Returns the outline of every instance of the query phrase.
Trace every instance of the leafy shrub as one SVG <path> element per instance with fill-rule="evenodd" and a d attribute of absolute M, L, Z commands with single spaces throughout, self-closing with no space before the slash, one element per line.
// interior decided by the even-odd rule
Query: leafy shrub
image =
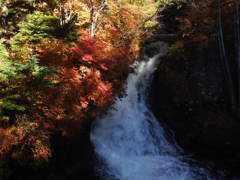
<path fill-rule="evenodd" d="M 0 61 L 1 59 L 0 64 L 0 79 L 2 80 L 7 78 L 8 76 L 13 75 L 14 75 L 15 71 L 14 73 L 14 67 L 13 69 L 12 64 L 9 60 L 9 55 L 7 50 L 4 44 L 0 40 Z"/>
<path fill-rule="evenodd" d="M 33 44 L 39 43 L 42 40 L 47 39 L 49 40 L 55 38 L 63 39 L 67 41 L 72 41 L 76 40 L 77 33 L 75 31 L 74 21 L 73 24 L 61 24 L 60 21 L 61 19 L 55 15 L 49 14 L 44 13 L 39 11 L 35 11 L 31 14 L 27 15 L 26 19 L 27 20 L 17 26 L 19 26 L 19 31 L 15 37 L 13 38 L 11 42 L 12 48 L 16 50 L 19 47 L 26 43 Z"/>
<path fill-rule="evenodd" d="M 36 11 L 32 14 L 27 15 L 27 20 L 18 26 L 20 27 L 19 32 L 14 38 L 12 42 L 13 45 L 17 45 L 18 46 L 25 42 L 36 43 L 43 39 L 50 39 L 54 33 L 56 29 L 58 21 L 58 18 L 55 16 L 51 15 L 47 15 L 42 12 L 38 11 Z"/>
<path fill-rule="evenodd" d="M 10 60 L 5 59 L 4 63 L 0 63 L 0 113 L 1 117 L 0 119 L 4 124 L 7 120 L 11 120 L 15 119 L 15 115 L 22 112 L 26 111 L 29 106 L 30 108 L 37 98 L 33 96 L 42 89 L 52 87 L 55 85 L 52 83 L 51 78 L 54 76 L 55 72 L 53 69 L 46 67 L 38 65 L 38 60 L 34 57 L 31 58 L 22 64 L 14 62 L 8 61 Z"/>

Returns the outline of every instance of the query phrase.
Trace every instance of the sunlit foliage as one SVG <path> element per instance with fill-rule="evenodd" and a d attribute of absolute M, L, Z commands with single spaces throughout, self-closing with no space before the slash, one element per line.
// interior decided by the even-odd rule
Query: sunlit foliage
<path fill-rule="evenodd" d="M 146 36 L 146 30 L 156 25 L 155 16 L 159 3 L 151 0 L 137 1 L 79 0 L 29 0 L 25 1 L 12 0 L 8 1 L 0 1 L 0 111 L 0 177 L 11 176 L 10 160 L 22 167 L 26 166 L 37 168 L 47 163 L 52 155 L 51 137 L 58 131 L 65 135 L 70 135 L 83 130 L 95 118 L 102 113 L 113 102 L 115 97 L 123 94 L 123 87 L 124 81 L 131 70 L 130 64 L 139 56 L 141 43 Z"/>

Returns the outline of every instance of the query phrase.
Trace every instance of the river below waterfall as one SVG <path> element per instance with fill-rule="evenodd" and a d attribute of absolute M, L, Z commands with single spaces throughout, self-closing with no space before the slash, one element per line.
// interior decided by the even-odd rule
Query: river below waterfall
<path fill-rule="evenodd" d="M 117 99 L 112 107 L 106 115 L 94 122 L 91 133 L 91 140 L 94 146 L 96 154 L 99 159 L 100 163 L 96 168 L 98 173 L 102 176 L 104 180 L 211 180 L 213 179 L 207 171 L 202 168 L 191 165 L 181 153 L 179 149 L 172 140 L 169 140 L 163 127 L 159 123 L 151 111 L 148 107 L 147 102 L 148 89 L 151 84 L 153 74 L 160 61 L 161 56 L 166 52 L 167 45 L 161 42 L 161 48 L 159 54 L 151 58 L 146 58 L 146 60 L 139 61 L 134 64 L 135 72 L 129 75 L 126 85 L 126 96 L 122 98 Z"/>

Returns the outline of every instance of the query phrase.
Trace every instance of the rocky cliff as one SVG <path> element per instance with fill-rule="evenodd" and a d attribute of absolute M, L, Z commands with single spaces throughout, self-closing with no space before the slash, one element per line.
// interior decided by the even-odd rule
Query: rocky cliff
<path fill-rule="evenodd" d="M 219 48 L 218 39 L 218 33 L 217 14 L 219 10 L 217 6 L 213 4 L 215 0 L 204 4 L 200 2 L 195 6 L 188 4 L 177 4 L 169 6 L 165 9 L 161 15 L 161 21 L 164 22 L 164 31 L 170 33 L 176 33 L 178 38 L 174 42 L 170 42 L 169 49 L 167 55 L 163 58 L 155 75 L 151 90 L 150 100 L 154 112 L 161 122 L 165 123 L 168 127 L 174 131 L 177 142 L 185 149 L 187 154 L 191 154 L 197 159 L 208 163 L 213 162 L 216 169 L 222 169 L 226 171 L 226 176 L 239 176 L 240 160 L 240 145 L 239 141 L 240 133 L 240 122 L 237 111 L 230 108 L 229 91 L 224 74 L 224 69 Z M 228 53 L 227 57 L 230 65 L 233 80 L 237 79 L 237 71 L 234 69 L 236 65 L 234 61 L 234 32 L 231 28 L 234 24 L 233 18 L 234 4 L 228 6 L 228 10 L 223 6 L 222 20 L 224 32 L 226 49 Z M 207 26 L 210 21 L 212 26 Z M 200 8 L 202 12 L 198 12 Z"/>

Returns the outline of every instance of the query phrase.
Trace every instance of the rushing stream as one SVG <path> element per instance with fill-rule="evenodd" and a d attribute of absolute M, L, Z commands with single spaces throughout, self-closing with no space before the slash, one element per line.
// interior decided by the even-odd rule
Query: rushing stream
<path fill-rule="evenodd" d="M 154 56 L 153 58 L 149 58 L 145 61 L 139 61 L 134 64 L 135 72 L 129 75 L 126 86 L 126 97 L 117 100 L 106 116 L 96 121 L 93 126 L 91 134 L 91 140 L 94 145 L 96 154 L 101 163 L 97 168 L 104 180 L 208 180 L 212 179 L 204 169 L 195 167 L 186 162 L 176 145 L 171 141 L 169 141 L 164 130 L 151 112 L 146 103 L 148 88 L 151 83 L 153 74 L 160 60 L 161 55 L 163 55 L 166 50 L 166 44 L 162 43 L 162 48 L 158 55 Z"/>

